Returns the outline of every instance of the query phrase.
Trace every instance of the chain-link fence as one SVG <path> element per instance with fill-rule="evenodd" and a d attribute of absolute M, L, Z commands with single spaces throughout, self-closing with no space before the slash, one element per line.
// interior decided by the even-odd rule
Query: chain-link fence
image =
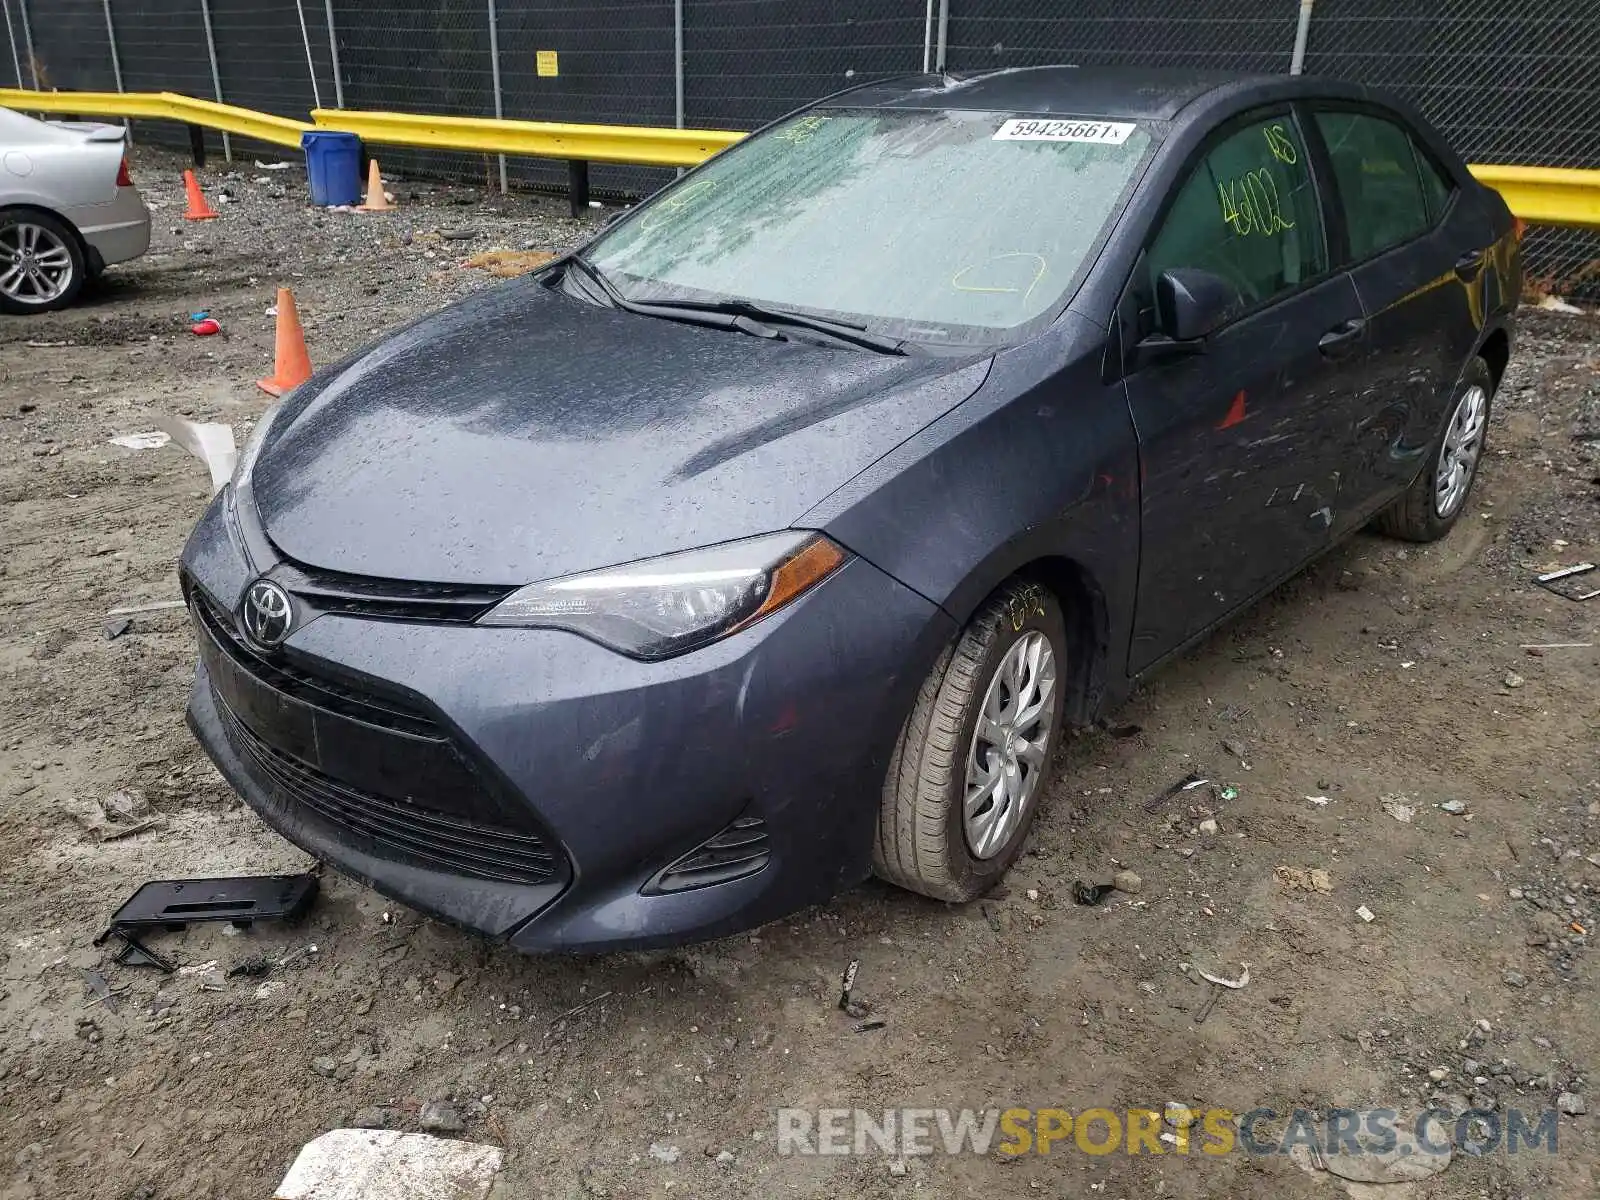
<path fill-rule="evenodd" d="M 314 105 L 583 122 L 745 129 L 852 83 L 931 68 L 962 72 L 1049 63 L 1139 63 L 1245 72 L 1289 71 L 1303 0 L 1214 0 L 1202 6 L 1174 0 L 695 0 L 0 0 L 12 54 L 0 69 L 24 87 L 179 91 L 300 118 Z M 1600 0 L 1311 0 L 1303 69 L 1387 87 L 1412 101 L 1437 123 L 1471 162 L 1600 167 Z M 467 179 L 489 186 L 560 186 L 565 166 L 526 158 L 506 165 L 481 155 L 385 149 L 385 162 L 397 171 Z M 1533 274 L 1546 287 L 1600 298 L 1600 235 L 1543 228 L 1528 235 Z M 602 194 L 644 194 L 671 176 L 648 168 L 596 166 L 592 183 Z"/>
<path fill-rule="evenodd" d="M 1404 95 L 1442 129 L 1469 162 L 1600 168 L 1600 0 L 1576 0 L 1560 4 L 1529 0 L 1317 0 L 1306 69 L 1380 86 Z M 1600 299 L 1600 235 L 1578 230 L 1535 228 L 1526 237 L 1527 258 L 1537 287 Z"/>

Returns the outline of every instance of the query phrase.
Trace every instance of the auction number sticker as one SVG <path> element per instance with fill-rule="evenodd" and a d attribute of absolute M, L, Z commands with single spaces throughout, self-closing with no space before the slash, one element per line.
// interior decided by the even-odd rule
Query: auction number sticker
<path fill-rule="evenodd" d="M 1122 145 L 1136 128 L 1136 123 L 1078 120 L 1036 119 L 1007 119 L 993 136 L 993 140 L 1022 141 L 1051 141 Z"/>

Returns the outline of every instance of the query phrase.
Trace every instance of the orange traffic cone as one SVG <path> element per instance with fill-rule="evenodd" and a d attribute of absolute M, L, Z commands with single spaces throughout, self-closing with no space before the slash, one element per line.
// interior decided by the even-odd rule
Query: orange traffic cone
<path fill-rule="evenodd" d="M 371 159 L 369 163 L 368 181 L 366 199 L 364 203 L 358 206 L 358 211 L 367 212 L 383 212 L 390 211 L 396 207 L 388 201 L 382 182 L 379 165 L 376 159 Z"/>
<path fill-rule="evenodd" d="M 187 202 L 187 207 L 183 217 L 187 220 L 205 220 L 218 218 L 219 214 L 211 209 L 203 194 L 192 170 L 184 170 L 184 180 Z"/>
<path fill-rule="evenodd" d="M 303 331 L 292 294 L 286 287 L 278 289 L 274 375 L 258 381 L 258 386 L 273 396 L 279 396 L 311 378 L 312 368 L 305 344 Z"/>

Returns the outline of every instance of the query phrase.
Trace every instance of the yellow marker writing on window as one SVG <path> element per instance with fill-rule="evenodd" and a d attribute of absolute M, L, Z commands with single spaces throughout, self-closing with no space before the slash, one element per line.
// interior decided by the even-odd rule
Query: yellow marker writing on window
<path fill-rule="evenodd" d="M 640 218 L 638 227 L 641 232 L 648 232 L 677 214 L 692 206 L 716 188 L 718 181 L 713 179 L 690 183 L 653 205 Z"/>
<path fill-rule="evenodd" d="M 1295 228 L 1295 224 L 1284 217 L 1276 181 L 1271 171 L 1264 168 L 1250 172 L 1239 179 L 1218 183 L 1219 205 L 1224 221 L 1236 235 L 1243 237 L 1255 234 L 1270 236 Z"/>
<path fill-rule="evenodd" d="M 830 119 L 827 115 L 815 114 L 800 119 L 775 135 L 777 140 L 794 145 L 801 144 L 810 138 L 823 123 Z"/>
<path fill-rule="evenodd" d="M 1265 128 L 1263 132 L 1271 153 L 1278 161 L 1292 165 L 1298 162 L 1298 152 L 1290 136 L 1282 124 L 1275 124 Z"/>
<path fill-rule="evenodd" d="M 1020 294 L 1024 303 L 1048 270 L 1048 262 L 1044 257 L 1032 252 L 1003 252 L 981 262 L 969 265 L 960 269 L 951 277 L 950 286 L 956 291 L 990 294 Z M 1026 288 L 1001 286 L 973 285 L 963 282 L 968 275 L 992 263 L 1013 258 L 1033 259 L 1037 266 L 1034 276 Z"/>

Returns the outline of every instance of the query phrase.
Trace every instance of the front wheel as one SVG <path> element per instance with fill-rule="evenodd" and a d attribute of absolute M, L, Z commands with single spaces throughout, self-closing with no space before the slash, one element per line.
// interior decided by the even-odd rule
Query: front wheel
<path fill-rule="evenodd" d="M 29 209 L 0 210 L 0 312 L 24 315 L 66 308 L 77 296 L 87 275 L 85 258 L 75 233 L 68 225 L 51 214 Z"/>
<path fill-rule="evenodd" d="M 1446 419 L 1428 464 L 1404 495 L 1376 518 L 1375 527 L 1384 534 L 1415 542 L 1430 542 L 1446 536 L 1464 509 L 1476 476 L 1485 444 L 1495 380 L 1485 360 L 1475 357 L 1466 369 L 1452 397 Z"/>
<path fill-rule="evenodd" d="M 1055 595 L 1038 583 L 1014 579 L 989 600 L 930 672 L 902 731 L 884 785 L 874 856 L 876 873 L 892 883 L 938 899 L 960 902 L 980 896 L 1003 876 L 1021 850 L 1043 794 L 1053 776 L 1052 762 L 1063 721 L 1063 684 L 1066 674 L 1064 619 Z"/>

